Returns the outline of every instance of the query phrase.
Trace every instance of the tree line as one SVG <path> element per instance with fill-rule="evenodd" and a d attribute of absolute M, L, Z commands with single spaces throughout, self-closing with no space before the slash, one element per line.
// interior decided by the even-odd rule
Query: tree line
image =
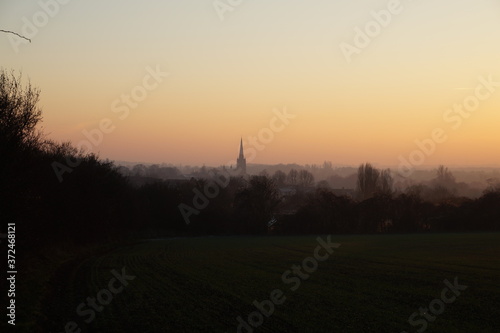
<path fill-rule="evenodd" d="M 38 106 L 40 91 L 29 84 L 24 85 L 21 76 L 0 69 L 0 212 L 2 220 L 17 223 L 19 241 L 42 246 L 62 239 L 78 243 L 102 241 L 115 238 L 165 234 L 263 234 L 338 233 L 379 233 L 465 231 L 491 231 L 500 229 L 500 186 L 492 185 L 480 198 L 472 199 L 456 196 L 456 180 L 447 168 L 441 166 L 436 172 L 436 177 L 430 185 L 410 185 L 403 191 L 395 191 L 390 170 L 379 170 L 368 164 L 360 165 L 357 175 L 357 186 L 354 196 L 339 195 L 324 182 L 314 183 L 314 177 L 306 170 L 277 171 L 272 176 L 265 173 L 247 177 L 230 177 L 227 186 L 221 188 L 205 208 L 191 217 L 191 223 L 186 224 L 178 206 L 193 201 L 193 189 L 203 190 L 211 177 L 192 177 L 183 181 L 158 180 L 139 186 L 133 186 L 128 176 L 111 162 L 101 160 L 94 154 L 78 150 L 69 143 L 58 143 L 48 139 L 38 128 L 43 113 Z M 68 159 L 79 161 L 78 166 L 64 176 L 64 181 L 58 182 L 53 169 L 54 162 L 65 163 Z M 178 175 L 178 170 L 170 167 L 146 169 L 139 167 L 133 173 Z M 291 186 L 295 191 L 283 193 L 283 186 Z"/>

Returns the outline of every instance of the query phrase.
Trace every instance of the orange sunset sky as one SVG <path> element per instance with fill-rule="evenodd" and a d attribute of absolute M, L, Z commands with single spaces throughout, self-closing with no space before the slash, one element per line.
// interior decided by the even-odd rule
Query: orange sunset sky
<path fill-rule="evenodd" d="M 102 119 L 109 119 L 108 133 L 103 133 L 99 143 L 91 147 L 100 157 L 116 160 L 158 163 L 221 165 L 235 159 L 241 136 L 247 149 L 252 148 L 248 137 L 263 135 L 275 116 L 274 110 L 285 110 L 295 116 L 258 150 L 250 163 L 321 163 L 327 159 L 335 164 L 357 164 L 368 161 L 381 165 L 396 165 L 418 148 L 415 140 L 429 140 L 434 129 L 441 128 L 447 139 L 425 158 L 423 165 L 474 166 L 499 166 L 500 139 L 500 2 L 491 0 L 391 1 L 222 0 L 110 1 L 2 0 L 0 7 L 0 29 L 15 31 L 33 39 L 30 44 L 10 34 L 0 34 L 0 66 L 19 71 L 40 89 L 44 131 L 53 139 L 77 144 L 86 138 L 83 132 L 97 130 Z M 135 107 L 127 107 L 122 96 L 147 91 Z M 166 74 L 159 82 L 150 77 L 147 68 L 158 68 Z M 366 43 L 348 58 L 345 53 L 347 43 L 353 48 L 361 41 Z M 467 103 L 473 111 L 460 113 L 453 110 L 454 105 Z M 368 28 L 372 36 L 358 37 L 358 32 Z M 481 79 L 491 81 L 488 86 L 483 85 Z M 144 91 L 144 81 L 150 89 Z"/>

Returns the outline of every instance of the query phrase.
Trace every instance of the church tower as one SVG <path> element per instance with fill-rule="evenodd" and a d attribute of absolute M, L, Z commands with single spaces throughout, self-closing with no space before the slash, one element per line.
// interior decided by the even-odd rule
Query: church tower
<path fill-rule="evenodd" d="M 237 171 L 239 175 L 246 175 L 246 158 L 244 157 L 242 140 L 241 138 L 240 145 L 240 149 L 239 156 L 237 160 L 237 166 L 236 171 Z"/>

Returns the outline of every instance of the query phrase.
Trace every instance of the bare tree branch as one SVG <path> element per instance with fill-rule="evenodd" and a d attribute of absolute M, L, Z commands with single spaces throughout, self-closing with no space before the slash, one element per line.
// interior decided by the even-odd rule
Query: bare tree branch
<path fill-rule="evenodd" d="M 0 30 L 0 32 L 9 33 L 13 34 L 19 37 L 27 40 L 31 43 L 31 39 L 29 39 L 15 32 L 3 30 Z"/>

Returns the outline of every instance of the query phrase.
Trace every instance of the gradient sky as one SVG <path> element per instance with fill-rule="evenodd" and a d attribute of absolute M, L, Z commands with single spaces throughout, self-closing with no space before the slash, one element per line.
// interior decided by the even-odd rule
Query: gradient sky
<path fill-rule="evenodd" d="M 327 159 L 335 164 L 357 164 L 368 161 L 382 165 L 398 165 L 400 156 L 407 158 L 417 147 L 414 141 L 430 138 L 434 128 L 442 128 L 448 137 L 448 141 L 436 145 L 436 151 L 425 159 L 425 165 L 474 166 L 499 164 L 500 88 L 455 129 L 442 118 L 445 111 L 473 94 L 480 75 L 500 82 L 500 2 L 491 0 L 401 1 L 402 11 L 348 63 L 339 46 L 343 42 L 353 44 L 356 26 L 362 29 L 373 19 L 370 12 L 386 9 L 390 1 L 316 0 L 244 0 L 221 20 L 211 0 L 117 1 L 73 0 L 65 4 L 32 37 L 32 43 L 18 45 L 18 53 L 12 45 L 12 36 L 0 33 L 0 66 L 21 71 L 42 91 L 43 127 L 52 139 L 77 143 L 86 138 L 81 131 L 95 129 L 103 118 L 111 119 L 115 127 L 93 150 L 103 158 L 160 163 L 222 165 L 235 158 L 241 135 L 249 149 L 248 137 L 260 134 L 275 116 L 273 109 L 286 109 L 296 117 L 255 155 L 251 163 L 321 163 Z M 43 18 L 41 3 L 52 3 L 56 0 L 27 1 L 2 0 L 0 7 L 0 29 L 29 33 L 25 22 Z M 122 120 L 112 110 L 112 103 L 142 83 L 148 66 L 164 70 L 170 75 Z"/>

